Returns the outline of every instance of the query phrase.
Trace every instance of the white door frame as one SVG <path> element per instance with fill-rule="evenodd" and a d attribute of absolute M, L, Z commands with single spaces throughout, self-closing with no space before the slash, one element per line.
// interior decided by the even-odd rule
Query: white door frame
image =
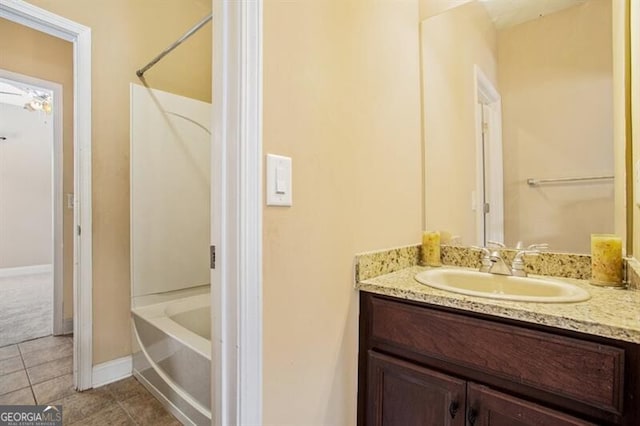
<path fill-rule="evenodd" d="M 63 289 L 63 181 L 63 93 L 62 86 L 57 83 L 29 76 L 0 69 L 0 78 L 6 79 L 27 85 L 48 90 L 53 93 L 53 133 L 52 156 L 52 217 L 53 291 L 53 335 L 59 335 L 64 334 Z"/>
<path fill-rule="evenodd" d="M 502 139 L 501 97 L 494 85 L 478 66 L 474 64 L 474 100 L 476 120 L 476 245 L 483 246 L 489 241 L 504 243 L 504 205 Z M 488 119 L 489 133 L 488 147 L 489 158 L 484 160 L 482 104 L 492 113 Z M 485 230 L 485 210 L 484 201 L 487 197 L 490 201 L 491 209 L 488 219 L 490 223 Z M 483 171 L 487 160 L 491 167 L 489 171 L 489 187 L 485 188 L 484 184 L 486 177 Z"/>
<path fill-rule="evenodd" d="M 213 0 L 213 76 L 212 171 L 211 244 L 216 247 L 216 268 L 211 270 L 212 304 L 212 424 L 216 426 L 262 424 L 262 155 L 261 151 L 262 139 L 261 117 L 262 113 L 262 1 Z"/>
<path fill-rule="evenodd" d="M 91 29 L 20 0 L 0 0 L 0 17 L 23 25 L 73 43 L 74 63 L 74 188 L 75 197 L 74 220 L 74 314 L 74 383 L 77 390 L 85 390 L 92 387 L 92 241 L 91 184 Z"/>

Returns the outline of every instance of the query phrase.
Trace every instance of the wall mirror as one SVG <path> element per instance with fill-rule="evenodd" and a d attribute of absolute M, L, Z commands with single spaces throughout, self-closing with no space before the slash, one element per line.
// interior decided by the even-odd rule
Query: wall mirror
<path fill-rule="evenodd" d="M 474 0 L 460 4 L 421 22 L 421 31 L 425 173 L 425 224 L 427 229 L 444 231 L 454 236 L 452 244 L 485 245 L 491 240 L 511 247 L 547 242 L 552 252 L 589 253 L 590 233 L 614 233 L 614 189 L 616 184 L 614 158 L 612 0 L 606 0 Z"/>

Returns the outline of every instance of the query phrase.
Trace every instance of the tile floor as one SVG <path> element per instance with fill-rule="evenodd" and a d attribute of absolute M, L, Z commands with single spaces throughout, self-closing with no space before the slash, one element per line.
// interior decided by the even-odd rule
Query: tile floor
<path fill-rule="evenodd" d="M 72 368 L 72 338 L 49 336 L 9 346 L 0 347 L 0 405 L 21 405 L 40 404 L 63 405 L 63 424 L 68 425 L 159 425 L 181 425 L 141 384 L 131 377 L 96 389 L 83 392 L 73 391 Z"/>

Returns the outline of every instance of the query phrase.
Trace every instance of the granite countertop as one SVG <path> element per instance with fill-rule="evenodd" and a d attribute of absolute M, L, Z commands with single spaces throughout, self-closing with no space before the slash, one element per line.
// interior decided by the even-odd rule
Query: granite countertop
<path fill-rule="evenodd" d="M 356 288 L 363 291 L 431 304 L 538 324 L 640 344 L 640 291 L 604 288 L 592 286 L 585 280 L 552 277 L 553 279 L 565 281 L 587 290 L 591 295 L 591 299 L 577 303 L 544 303 L 516 302 L 469 296 L 436 289 L 417 282 L 413 277 L 418 273 L 429 268 L 418 266 L 411 266 L 394 272 L 362 280 L 356 283 Z"/>

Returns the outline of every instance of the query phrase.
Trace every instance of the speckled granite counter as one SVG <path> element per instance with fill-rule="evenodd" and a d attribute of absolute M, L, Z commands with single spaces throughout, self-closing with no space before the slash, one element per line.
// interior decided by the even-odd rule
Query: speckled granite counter
<path fill-rule="evenodd" d="M 502 301 L 485 298 L 473 297 L 440 290 L 419 283 L 413 278 L 416 274 L 429 268 L 418 266 L 409 266 L 394 272 L 359 280 L 356 284 L 358 290 L 447 307 L 533 323 L 636 343 L 640 343 L 640 291 L 602 288 L 589 285 L 587 281 L 567 278 L 561 279 L 588 290 L 592 297 L 588 301 L 577 303 L 537 303 Z"/>

